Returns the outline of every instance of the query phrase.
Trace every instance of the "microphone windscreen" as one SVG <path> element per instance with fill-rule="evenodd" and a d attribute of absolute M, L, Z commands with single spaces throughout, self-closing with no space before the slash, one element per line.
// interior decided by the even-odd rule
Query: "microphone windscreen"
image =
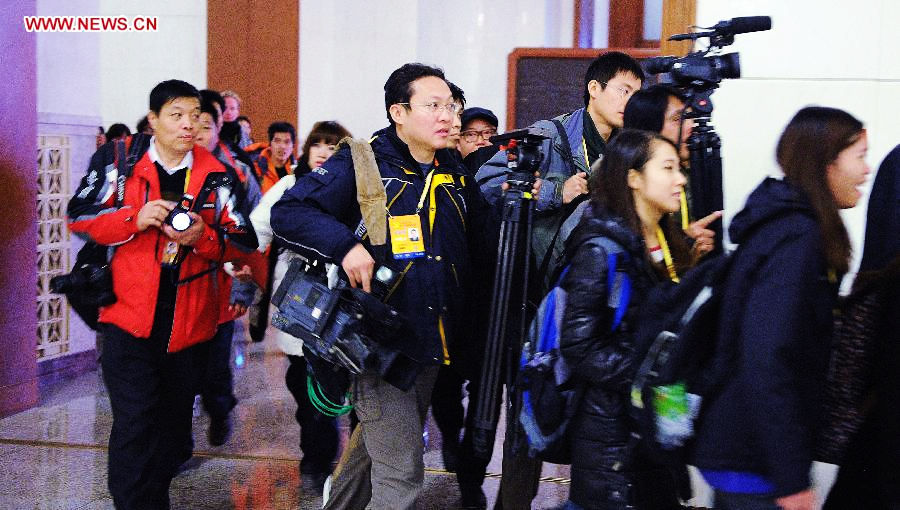
<path fill-rule="evenodd" d="M 771 30 L 771 17 L 767 16 L 751 16 L 749 17 L 738 17 L 731 19 L 728 23 L 729 27 L 728 31 L 734 34 Z"/>

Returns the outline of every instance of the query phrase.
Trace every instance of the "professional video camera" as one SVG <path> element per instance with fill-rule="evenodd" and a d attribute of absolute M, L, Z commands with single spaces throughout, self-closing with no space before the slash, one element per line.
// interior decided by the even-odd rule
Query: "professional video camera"
<path fill-rule="evenodd" d="M 697 32 L 673 35 L 668 40 L 677 41 L 710 38 L 708 49 L 693 52 L 682 58 L 669 56 L 644 59 L 645 69 L 652 74 L 669 73 L 672 82 L 676 85 L 694 87 L 718 84 L 724 78 L 740 78 L 739 53 L 731 53 L 720 55 L 707 55 L 711 52 L 733 43 L 735 34 L 771 30 L 771 18 L 767 16 L 754 16 L 752 17 L 740 17 L 718 23 L 705 32 Z"/>
<path fill-rule="evenodd" d="M 733 43 L 735 34 L 771 30 L 771 18 L 767 16 L 749 17 L 739 17 L 717 23 L 707 31 L 673 35 L 668 39 L 675 41 L 709 38 L 709 46 L 704 50 L 695 51 L 681 58 L 670 56 L 644 59 L 643 66 L 649 74 L 660 74 L 660 82 L 669 83 L 679 89 L 684 96 L 685 104 L 682 119 L 694 119 L 695 124 L 687 143 L 690 153 L 691 214 L 697 219 L 723 209 L 722 169 L 720 153 L 721 141 L 710 124 L 713 105 L 710 96 L 723 79 L 739 78 L 741 74 L 739 53 L 731 53 L 720 55 L 711 53 Z M 721 222 L 716 222 L 711 227 L 716 233 L 716 239 L 723 239 Z M 714 252 L 722 252 L 722 242 L 716 242 Z"/>
<path fill-rule="evenodd" d="M 408 389 L 417 374 L 416 363 L 390 346 L 405 324 L 404 318 L 384 301 L 400 278 L 400 272 L 384 265 L 377 268 L 372 279 L 370 294 L 350 286 L 344 279 L 336 278 L 337 265 L 332 267 L 332 279 L 337 282 L 329 287 L 329 275 L 316 263 L 297 258 L 291 263 L 280 286 L 273 295 L 272 302 L 279 310 L 273 314 L 271 322 L 277 328 L 303 340 L 305 348 L 321 359 L 357 375 L 368 369 L 376 371 L 387 381 L 402 389 Z"/>
<path fill-rule="evenodd" d="M 533 187 L 536 179 L 535 175 L 544 156 L 540 150 L 542 142 L 550 137 L 549 131 L 542 128 L 530 127 L 530 128 L 513 131 L 491 137 L 490 142 L 496 144 L 502 144 L 507 153 L 507 183 L 513 192 L 529 193 Z"/>

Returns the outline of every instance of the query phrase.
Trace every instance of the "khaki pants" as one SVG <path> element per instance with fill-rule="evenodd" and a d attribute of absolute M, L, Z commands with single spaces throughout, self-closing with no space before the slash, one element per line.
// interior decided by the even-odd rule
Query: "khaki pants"
<path fill-rule="evenodd" d="M 354 510 L 371 509 L 413 509 L 424 482 L 423 439 L 423 428 L 432 390 L 438 371 L 438 366 L 424 368 L 411 389 L 404 392 L 386 382 L 375 373 L 365 373 L 359 376 L 354 384 L 353 401 L 360 423 L 354 431 L 334 473 L 326 509 Z"/>

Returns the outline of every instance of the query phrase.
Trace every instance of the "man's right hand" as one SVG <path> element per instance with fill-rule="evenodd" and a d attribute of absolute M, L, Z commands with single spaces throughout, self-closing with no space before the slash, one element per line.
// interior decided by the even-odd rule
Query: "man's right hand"
<path fill-rule="evenodd" d="M 814 510 L 816 507 L 816 500 L 815 491 L 812 489 L 808 489 L 803 491 L 776 499 L 776 503 L 784 510 Z"/>
<path fill-rule="evenodd" d="M 588 193 L 587 176 L 586 172 L 580 172 L 570 177 L 564 182 L 562 196 L 563 204 L 567 204 L 573 201 L 577 196 Z"/>
<path fill-rule="evenodd" d="M 161 228 L 166 217 L 176 204 L 173 202 L 161 199 L 157 199 L 144 204 L 138 214 L 136 224 L 138 231 L 143 231 L 152 226 L 153 227 Z"/>
<path fill-rule="evenodd" d="M 341 266 L 348 276 L 350 283 L 353 288 L 357 288 L 361 285 L 362 289 L 368 293 L 371 289 L 370 285 L 373 274 L 375 261 L 363 245 L 358 243 L 345 255 L 341 262 Z"/>

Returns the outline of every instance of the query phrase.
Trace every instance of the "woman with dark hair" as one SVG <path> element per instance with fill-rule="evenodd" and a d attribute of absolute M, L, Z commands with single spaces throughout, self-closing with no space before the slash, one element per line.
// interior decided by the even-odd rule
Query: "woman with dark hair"
<path fill-rule="evenodd" d="M 654 85 L 635 92 L 626 104 L 623 123 L 625 128 L 646 130 L 661 134 L 677 145 L 682 162 L 686 163 L 690 156 L 686 141 L 692 132 L 693 126 L 693 120 L 684 120 L 683 116 L 685 112 L 684 96 L 676 89 L 663 85 Z"/>
<path fill-rule="evenodd" d="M 650 287 L 666 278 L 676 282 L 691 260 L 680 226 L 672 214 L 680 207 L 680 194 L 686 180 L 680 171 L 678 155 L 672 142 L 655 133 L 627 129 L 614 136 L 598 171 L 592 174 L 592 197 L 578 225 L 567 240 L 566 249 L 568 269 L 560 284 L 567 294 L 560 341 L 563 358 L 572 371 L 572 384 L 584 387 L 584 395 L 570 430 L 573 455 L 569 509 L 618 509 L 631 508 L 661 510 L 679 507 L 675 478 L 672 473 L 642 457 L 630 447 L 629 392 L 635 362 L 630 331 L 638 309 Z M 626 272 L 631 283 L 631 294 L 621 326 L 611 329 L 618 304 L 610 302 L 608 272 L 613 262 L 617 272 Z"/>
<path fill-rule="evenodd" d="M 811 510 L 817 503 L 809 477 L 824 411 L 823 400 L 830 353 L 832 319 L 841 277 L 848 271 L 851 244 L 838 210 L 856 206 L 869 171 L 865 161 L 867 138 L 861 122 L 842 110 L 809 106 L 799 111 L 785 128 L 776 148 L 777 161 L 784 173 L 784 179 L 767 178 L 750 194 L 744 209 L 735 216 L 730 227 L 730 238 L 739 245 L 725 283 L 718 335 L 733 340 L 736 353 L 730 377 L 719 391 L 706 399 L 700 416 L 692 460 L 715 491 L 716 508 Z"/>
<path fill-rule="evenodd" d="M 304 174 L 320 166 L 335 152 L 336 145 L 341 139 L 351 136 L 349 131 L 336 121 L 321 121 L 315 123 L 306 138 L 302 148 L 302 153 L 296 173 Z"/>
<path fill-rule="evenodd" d="M 276 334 L 276 343 L 287 356 L 289 364 L 285 377 L 286 385 L 297 403 L 296 419 L 301 429 L 300 447 L 303 454 L 300 464 L 301 481 L 304 488 L 309 491 L 321 491 L 328 476 L 332 470 L 332 464 L 337 455 L 339 441 L 336 420 L 317 411 L 310 399 L 307 389 L 308 366 L 304 357 L 302 340 L 280 330 Z M 287 190 L 294 186 L 298 177 L 322 165 L 334 152 L 336 144 L 342 139 L 352 135 L 336 121 L 324 121 L 315 123 L 305 142 L 300 162 L 295 173 L 284 176 L 265 193 L 257 206 L 249 216 L 259 241 L 259 251 L 264 252 L 273 241 L 274 236 L 271 225 L 271 208 Z M 277 289 L 292 261 L 301 256 L 287 249 L 274 246 L 273 250 L 277 253 L 277 261 L 271 275 L 272 289 Z"/>
<path fill-rule="evenodd" d="M 689 171 L 690 153 L 687 142 L 693 131 L 693 120 L 685 119 L 686 107 L 683 95 L 675 88 L 664 85 L 654 85 L 634 93 L 627 103 L 624 113 L 624 128 L 641 129 L 658 133 L 671 141 L 677 146 L 683 172 L 687 175 Z M 690 182 L 685 187 L 680 215 L 682 227 L 692 239 L 692 249 L 695 260 L 714 250 L 716 232 L 708 226 L 721 217 L 721 210 L 693 222 L 688 206 L 691 201 Z"/>

